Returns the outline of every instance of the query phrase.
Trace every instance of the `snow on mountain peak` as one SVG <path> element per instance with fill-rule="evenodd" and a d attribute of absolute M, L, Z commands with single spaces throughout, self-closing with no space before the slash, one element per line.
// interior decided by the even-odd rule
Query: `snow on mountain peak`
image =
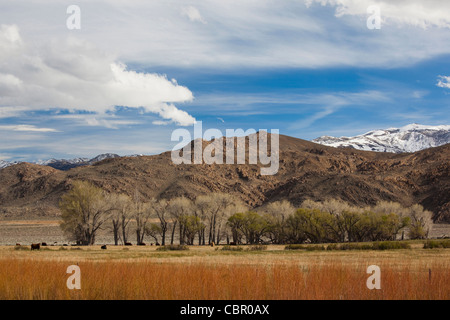
<path fill-rule="evenodd" d="M 39 160 L 32 163 L 45 166 L 49 166 L 61 170 L 68 170 L 75 167 L 87 165 L 91 165 L 97 162 L 107 159 L 120 157 L 119 155 L 110 153 L 101 154 L 92 159 L 86 158 L 62 159 L 57 159 L 53 158 L 46 160 Z M 16 161 L 15 162 L 11 162 L 0 160 L 0 169 L 2 169 L 12 165 L 20 163 Z"/>
<path fill-rule="evenodd" d="M 351 147 L 356 149 L 369 151 L 388 152 L 400 153 L 405 152 L 413 152 L 450 143 L 450 125 L 428 126 L 415 123 L 398 128 L 380 129 L 367 132 L 367 133 L 353 137 L 343 137 L 339 138 L 327 136 L 323 136 L 311 141 L 328 146 L 339 147 Z"/>

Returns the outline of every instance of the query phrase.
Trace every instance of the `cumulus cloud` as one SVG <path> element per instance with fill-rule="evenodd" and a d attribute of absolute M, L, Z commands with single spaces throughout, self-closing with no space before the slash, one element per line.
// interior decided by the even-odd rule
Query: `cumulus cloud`
<path fill-rule="evenodd" d="M 103 114 L 108 111 L 113 111 L 118 106 L 125 106 L 131 108 L 142 108 L 147 112 L 157 114 L 167 121 L 183 126 L 193 124 L 196 120 L 186 112 L 177 108 L 174 103 L 181 103 L 193 100 L 193 94 L 189 89 L 160 74 L 136 72 L 128 69 L 126 65 L 117 61 L 113 57 L 100 52 L 96 47 L 85 41 L 70 36 L 64 40 L 53 40 L 42 47 L 35 47 L 28 44 L 21 38 L 17 25 L 2 25 L 0 29 L 0 104 L 0 115 L 2 108 L 20 107 L 25 106 L 29 109 L 39 110 L 56 108 L 57 109 L 80 110 Z"/>
<path fill-rule="evenodd" d="M 438 87 L 450 89 L 450 76 L 439 76 L 438 79 L 437 85 Z"/>

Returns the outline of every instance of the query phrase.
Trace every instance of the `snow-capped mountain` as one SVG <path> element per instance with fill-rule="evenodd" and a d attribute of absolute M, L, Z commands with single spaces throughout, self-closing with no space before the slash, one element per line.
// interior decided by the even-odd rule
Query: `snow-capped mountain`
<path fill-rule="evenodd" d="M 119 155 L 110 153 L 105 153 L 107 154 L 103 154 L 99 155 L 92 159 L 88 161 L 89 163 L 90 164 L 91 164 L 107 159 L 120 157 Z"/>
<path fill-rule="evenodd" d="M 40 165 L 49 166 L 59 170 L 68 170 L 72 168 L 87 165 L 92 165 L 100 161 L 111 158 L 115 158 L 120 157 L 119 155 L 110 153 L 101 154 L 91 159 L 87 158 L 62 159 L 54 159 L 54 158 L 47 160 L 41 160 L 30 163 L 32 163 Z M 0 169 L 5 168 L 12 165 L 20 163 L 21 162 L 8 162 L 0 159 Z"/>
<path fill-rule="evenodd" d="M 66 162 L 70 164 L 76 164 L 88 162 L 91 159 L 87 158 L 76 158 L 67 160 L 65 159 L 57 159 L 51 158 L 53 159 L 44 160 L 40 160 L 33 163 L 40 165 L 45 165 L 49 166 L 52 164 L 54 164 L 62 161 Z"/>
<path fill-rule="evenodd" d="M 352 147 L 356 149 L 368 151 L 387 152 L 399 153 L 408 152 L 413 152 L 450 143 L 450 125 L 430 126 L 415 124 L 411 124 L 400 128 L 393 128 L 371 131 L 364 134 L 353 137 L 340 137 L 322 136 L 311 141 L 313 142 L 334 147 Z"/>
<path fill-rule="evenodd" d="M 7 167 L 13 164 L 10 164 L 12 163 L 3 160 L 0 160 L 0 169 Z"/>

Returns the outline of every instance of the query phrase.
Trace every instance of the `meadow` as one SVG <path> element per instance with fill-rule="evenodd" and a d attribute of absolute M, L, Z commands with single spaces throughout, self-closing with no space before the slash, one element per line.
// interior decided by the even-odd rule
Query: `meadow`
<path fill-rule="evenodd" d="M 78 247 L 47 246 L 39 251 L 30 251 L 27 246 L 20 249 L 10 246 L 0 246 L 0 299 L 99 299 L 200 300 L 300 300 L 320 299 L 347 300 L 376 299 L 395 300 L 402 299 L 425 300 L 450 300 L 450 248 L 423 249 L 423 242 L 410 242 L 410 249 L 385 250 L 380 251 L 366 250 L 344 250 L 328 251 L 306 250 L 284 250 L 284 246 L 269 245 L 266 250 L 250 250 L 245 245 L 241 251 L 225 251 L 219 246 L 191 246 L 185 251 L 160 251 L 155 247 L 138 247 L 108 246 L 108 250 L 102 250 L 100 246 Z M 69 265 L 79 265 L 81 272 L 81 289 L 68 290 L 66 283 L 69 276 L 66 272 Z M 371 265 L 378 265 L 381 270 L 381 289 L 368 290 L 366 283 L 369 276 L 366 268 Z"/>

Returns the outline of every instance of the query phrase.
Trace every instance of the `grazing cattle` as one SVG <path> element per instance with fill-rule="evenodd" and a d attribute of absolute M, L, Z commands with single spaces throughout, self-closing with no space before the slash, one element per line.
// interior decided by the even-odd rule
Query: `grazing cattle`
<path fill-rule="evenodd" d="M 125 246 L 132 246 L 132 243 L 128 242 L 127 243 L 126 241 Z"/>
<path fill-rule="evenodd" d="M 41 246 L 47 246 L 47 243 L 43 242 L 42 244 L 41 242 Z"/>
<path fill-rule="evenodd" d="M 38 244 L 31 244 L 31 250 L 40 250 L 40 243 L 36 243 Z"/>
<path fill-rule="evenodd" d="M 229 245 L 234 246 L 238 245 L 235 243 L 237 242 L 230 242 Z"/>
<path fill-rule="evenodd" d="M 101 246 L 101 248 L 102 249 L 106 250 L 108 248 L 106 247 L 108 246 L 105 245 Z"/>
<path fill-rule="evenodd" d="M 16 246 L 21 246 L 21 244 L 20 243 L 16 243 Z"/>
<path fill-rule="evenodd" d="M 142 242 L 137 244 L 139 246 L 146 246 L 146 244 Z"/>
<path fill-rule="evenodd" d="M 156 246 L 160 246 L 159 242 L 156 242 Z"/>

